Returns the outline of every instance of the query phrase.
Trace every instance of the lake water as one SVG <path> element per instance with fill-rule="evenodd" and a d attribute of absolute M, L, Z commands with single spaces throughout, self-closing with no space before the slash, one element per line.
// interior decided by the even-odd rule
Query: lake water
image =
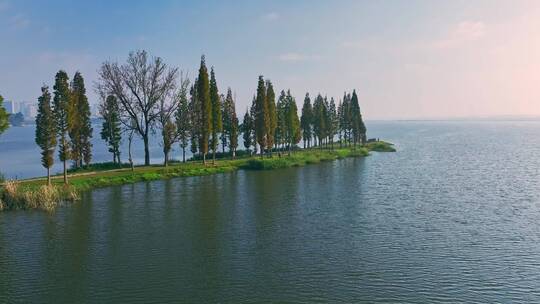
<path fill-rule="evenodd" d="M 28 125 L 23 127 L 12 127 L 0 136 L 0 171 L 6 178 L 17 179 L 42 176 L 46 175 L 46 169 L 41 166 L 41 157 L 39 148 L 34 141 L 35 135 L 35 125 Z M 92 162 L 108 162 L 112 161 L 112 154 L 108 152 L 105 142 L 101 138 L 99 133 L 101 129 L 100 124 L 94 124 L 93 129 L 92 148 L 93 156 Z M 152 163 L 163 163 L 163 154 L 159 134 L 154 134 L 150 137 L 151 147 L 150 151 Z M 135 137 L 132 146 L 132 151 L 134 162 L 139 165 L 144 163 L 144 148 L 142 142 L 139 138 Z M 121 150 L 121 158 L 123 162 L 128 162 L 128 152 L 127 133 L 123 138 Z M 54 173 L 62 173 L 62 164 L 57 158 L 51 172 Z M 180 149 L 177 144 L 173 150 L 172 156 L 177 159 L 181 159 Z M 190 152 L 186 151 L 186 156 L 191 156 Z M 55 157 L 58 158 L 58 150 L 56 150 Z"/>
<path fill-rule="evenodd" d="M 0 213 L 0 303 L 98 303 L 113 302 L 136 303 L 227 303 L 280 302 L 313 303 L 322 302 L 413 303 L 461 302 L 476 303 L 540 302 L 540 122 L 370 122 L 370 134 L 396 143 L 398 153 L 374 153 L 369 158 L 343 160 L 304 167 L 262 172 L 244 171 L 211 176 L 175 179 L 100 189 L 85 194 L 82 201 L 49 214 L 35 211 L 21 211 Z"/>

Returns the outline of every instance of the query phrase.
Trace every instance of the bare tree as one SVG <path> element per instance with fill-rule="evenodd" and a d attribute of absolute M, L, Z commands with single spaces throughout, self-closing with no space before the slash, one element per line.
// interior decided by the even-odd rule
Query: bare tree
<path fill-rule="evenodd" d="M 145 165 L 150 165 L 149 136 L 160 116 L 159 106 L 161 101 L 171 97 L 176 88 L 176 80 L 178 76 L 178 68 L 168 67 L 160 57 L 149 57 L 146 51 L 138 51 L 130 53 L 125 64 L 120 65 L 116 62 L 105 61 L 98 72 L 100 78 L 95 88 L 101 95 L 114 95 L 120 103 L 121 121 L 125 128 L 134 130 L 143 140 L 145 153 Z"/>
<path fill-rule="evenodd" d="M 178 86 L 178 92 L 171 92 L 171 96 L 165 96 L 160 100 L 159 104 L 157 124 L 159 129 L 161 130 L 162 140 L 162 145 L 164 156 L 164 166 L 168 166 L 169 154 L 173 146 L 179 139 L 180 135 L 175 120 L 175 116 L 182 98 L 187 99 L 189 85 L 189 81 L 187 77 L 184 77 L 183 73 L 180 73 L 180 82 Z"/>

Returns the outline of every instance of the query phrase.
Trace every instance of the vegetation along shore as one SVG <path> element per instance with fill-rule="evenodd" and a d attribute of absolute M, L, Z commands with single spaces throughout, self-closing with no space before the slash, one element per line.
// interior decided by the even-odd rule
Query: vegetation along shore
<path fill-rule="evenodd" d="M 92 164 L 92 127 L 84 77 L 77 71 L 71 81 L 66 71 L 61 70 L 56 73 L 51 93 L 47 85 L 42 86 L 38 101 L 35 141 L 40 148 L 41 163 L 47 174 L 47 178 L 16 181 L 4 181 L 0 189 L 0 210 L 23 209 L 36 209 L 52 210 L 61 202 L 77 200 L 82 191 L 99 187 L 182 176 L 193 176 L 227 172 L 239 169 L 270 169 L 296 166 L 347 157 L 366 156 L 372 151 L 395 151 L 390 143 L 367 138 L 367 130 L 363 120 L 356 91 L 346 92 L 340 100 L 318 94 L 313 98 L 306 92 L 300 114 L 296 100 L 290 90 L 282 90 L 277 95 L 271 80 L 259 75 L 254 96 L 241 121 L 237 117 L 235 95 L 230 87 L 225 94 L 220 93 L 215 70 L 206 66 L 206 59 L 202 55 L 197 77 L 191 82 L 179 68 L 169 66 L 159 57 L 150 57 L 146 51 L 137 51 L 129 54 L 125 63 L 105 61 L 99 69 L 95 90 L 100 99 L 100 114 L 102 121 L 100 136 L 106 143 L 113 162 L 106 164 Z M 158 133 L 163 153 L 163 163 L 159 165 L 150 164 L 149 136 Z M 132 143 L 134 137 L 140 137 L 144 146 L 144 166 L 135 166 L 132 160 Z M 57 158 L 63 163 L 63 172 L 60 178 L 51 176 L 50 169 Z M 8 116 L 3 109 L 0 95 L 0 134 L 8 128 Z M 171 150 L 178 144 L 181 152 L 181 163 L 171 163 Z M 120 151 L 122 141 L 128 141 L 128 151 Z M 187 148 L 194 156 L 190 162 L 186 158 Z M 245 150 L 238 150 L 240 136 Z M 120 155 L 127 152 L 127 165 Z M 297 146 L 303 141 L 303 149 Z"/>
<path fill-rule="evenodd" d="M 1 194 L 0 203 L 0 211 L 23 209 L 39 209 L 47 211 L 51 211 L 61 204 L 77 201 L 82 193 L 89 190 L 102 187 L 135 183 L 136 182 L 157 180 L 178 177 L 198 176 L 230 172 L 241 169 L 250 170 L 268 170 L 301 166 L 350 157 L 361 157 L 368 156 L 370 151 L 383 152 L 395 152 L 393 145 L 387 142 L 379 141 L 356 147 L 341 147 L 337 146 L 333 149 L 323 149 L 315 148 L 294 150 L 290 155 L 286 153 L 281 155 L 262 159 L 257 156 L 240 156 L 234 159 L 229 157 L 221 159 L 212 166 L 204 165 L 201 161 L 195 160 L 185 162 L 173 162 L 166 167 L 162 165 L 138 166 L 131 168 L 129 164 L 124 164 L 120 166 L 111 163 L 103 164 L 95 164 L 84 169 L 72 171 L 70 175 L 70 181 L 68 185 L 63 184 L 63 175 L 51 177 L 51 185 L 46 185 L 46 178 L 40 178 L 17 181 L 6 181 Z"/>

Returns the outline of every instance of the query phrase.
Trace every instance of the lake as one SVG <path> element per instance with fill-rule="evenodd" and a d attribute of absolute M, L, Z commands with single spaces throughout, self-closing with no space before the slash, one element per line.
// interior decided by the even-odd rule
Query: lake
<path fill-rule="evenodd" d="M 0 303 L 96 303 L 113 302 L 136 303 L 219 303 L 290 302 L 298 303 L 357 302 L 375 303 L 502 302 L 540 303 L 540 122 L 368 122 L 369 137 L 380 137 L 396 144 L 398 153 L 374 153 L 368 158 L 348 159 L 303 167 L 261 172 L 245 171 L 210 176 L 182 178 L 100 189 L 84 194 L 81 202 L 59 209 L 52 214 L 36 211 L 0 212 Z M 16 163 L 17 154 L 11 156 Z"/>
<path fill-rule="evenodd" d="M 40 149 L 35 142 L 35 125 L 28 125 L 21 127 L 10 127 L 4 134 L 0 135 L 0 172 L 7 178 L 14 179 L 18 179 L 42 176 L 46 176 L 46 169 L 41 166 L 41 160 Z M 92 152 L 93 154 L 92 162 L 112 162 L 112 154 L 108 152 L 108 148 L 100 136 L 101 125 L 97 124 L 93 124 Z M 154 134 L 150 137 L 151 149 L 151 163 L 163 163 L 163 153 L 160 138 L 160 134 Z M 139 138 L 134 137 L 132 148 L 134 163 L 139 164 L 144 164 L 144 148 L 142 142 Z M 127 134 L 122 134 L 123 139 L 121 147 L 121 161 L 128 163 L 128 152 Z M 55 152 L 55 163 L 51 169 L 51 173 L 63 173 L 62 163 L 58 158 L 58 148 Z M 176 145 L 173 150 L 172 156 L 177 159 L 181 159 L 180 148 Z M 191 156 L 190 152 L 186 151 L 186 156 Z"/>

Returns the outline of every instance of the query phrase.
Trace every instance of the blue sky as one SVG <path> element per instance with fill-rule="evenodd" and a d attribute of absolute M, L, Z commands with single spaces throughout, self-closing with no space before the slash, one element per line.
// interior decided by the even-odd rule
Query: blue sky
<path fill-rule="evenodd" d="M 344 90 L 356 89 L 359 93 L 362 109 L 367 119 L 418 118 L 435 118 L 504 115 L 540 115 L 540 74 L 540 2 L 531 1 L 233 1 L 50 1 L 0 0 L 0 38 L 2 42 L 0 61 L 0 92 L 6 99 L 36 101 L 42 83 L 51 85 L 56 71 L 64 68 L 70 75 L 79 69 L 86 78 L 91 102 L 99 102 L 92 90 L 92 82 L 96 80 L 96 71 L 104 60 L 124 61 L 130 51 L 144 49 L 194 76 L 202 53 L 206 54 L 208 64 L 215 67 L 219 86 L 224 92 L 229 85 L 236 92 L 238 112 L 243 112 L 256 88 L 257 76 L 261 74 L 272 80 L 278 89 L 290 89 L 300 104 L 306 92 L 341 97 Z"/>

